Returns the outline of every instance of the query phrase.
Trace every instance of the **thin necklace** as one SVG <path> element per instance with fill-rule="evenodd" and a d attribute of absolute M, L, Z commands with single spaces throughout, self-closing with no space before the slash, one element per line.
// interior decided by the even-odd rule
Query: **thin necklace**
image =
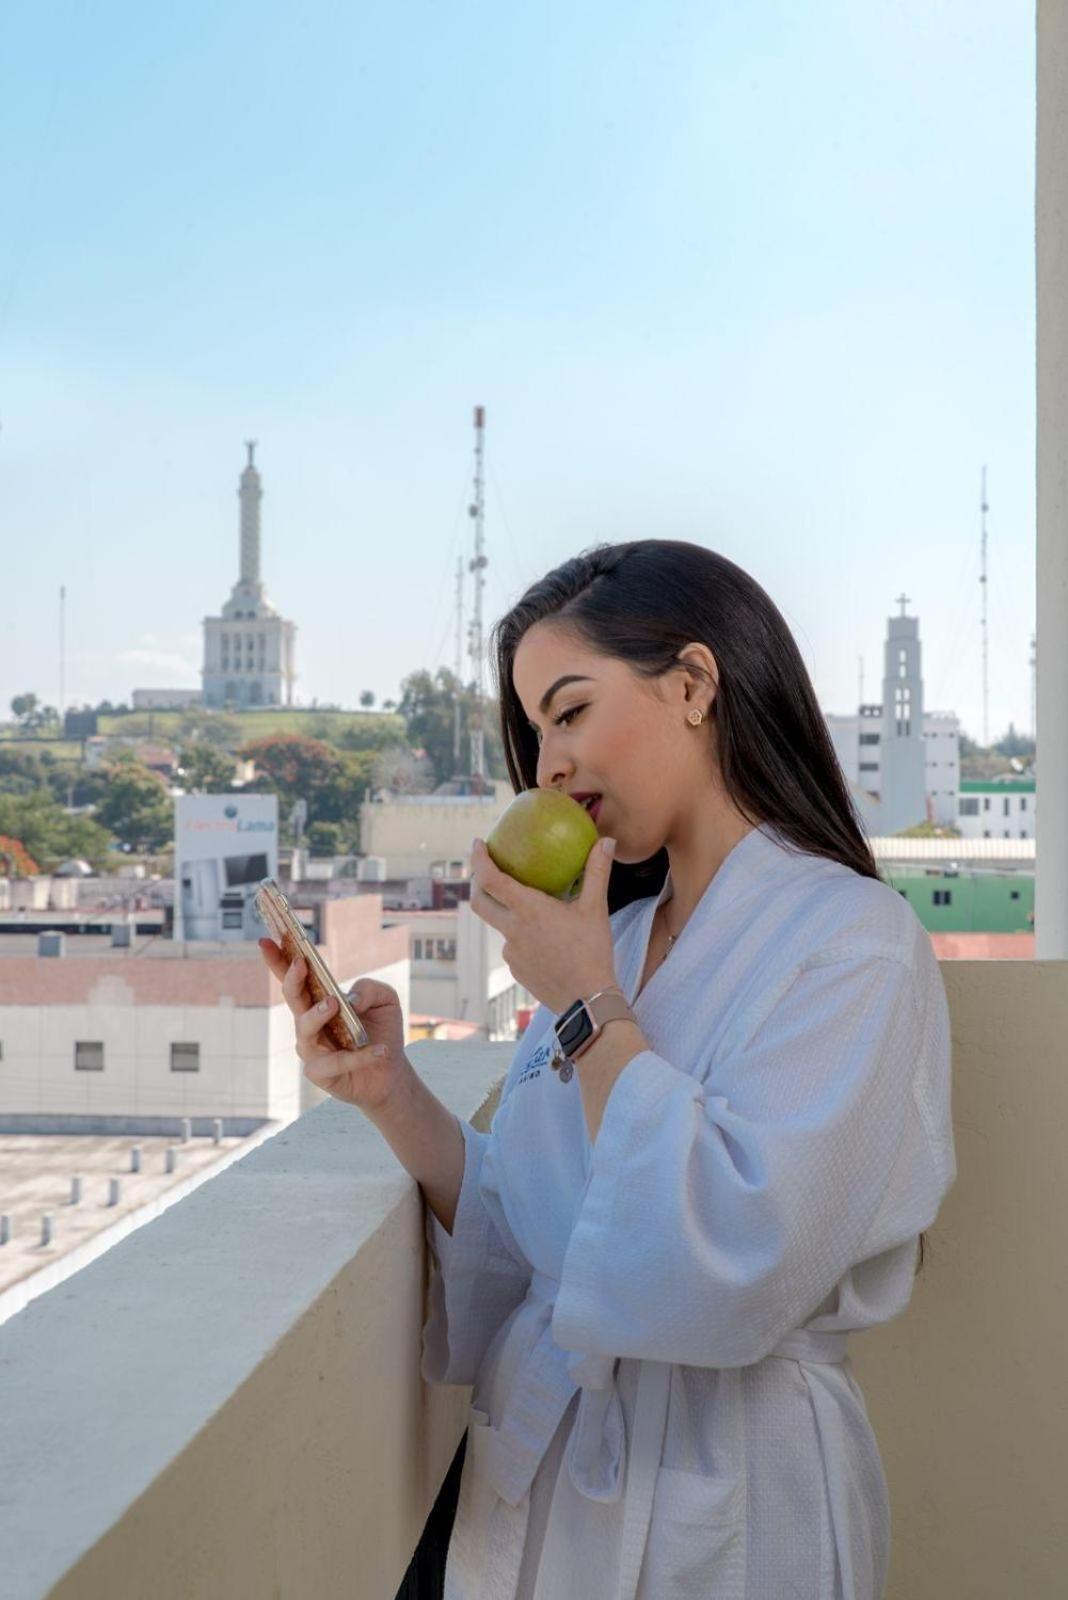
<path fill-rule="evenodd" d="M 666 924 L 666 916 L 664 924 L 667 935 L 667 947 L 661 958 L 661 963 L 666 960 L 679 936 L 673 935 L 667 931 Z"/>

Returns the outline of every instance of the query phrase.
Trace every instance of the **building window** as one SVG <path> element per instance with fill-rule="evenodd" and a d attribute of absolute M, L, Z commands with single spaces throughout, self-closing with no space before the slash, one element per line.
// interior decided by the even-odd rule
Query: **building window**
<path fill-rule="evenodd" d="M 952 890 L 933 890 L 933 904 L 936 906 L 949 906 L 952 902 Z"/>
<path fill-rule="evenodd" d="M 436 953 L 438 960 L 456 961 L 456 938 L 441 938 L 436 941 L 437 948 Z"/>
<path fill-rule="evenodd" d="M 1010 900 L 1020 900 L 1020 892 L 1018 889 L 1010 890 Z"/>
<path fill-rule="evenodd" d="M 983 837 L 987 839 L 991 838 L 990 829 L 984 829 Z"/>
<path fill-rule="evenodd" d="M 1010 800 L 1008 796 L 1003 796 L 1003 815 L 1007 817 L 1010 813 Z"/>
<path fill-rule="evenodd" d="M 1020 795 L 1020 812 L 1026 812 L 1027 808 L 1027 795 Z"/>
<path fill-rule="evenodd" d="M 74 1048 L 74 1069 L 82 1071 L 104 1071 L 104 1042 L 90 1041 L 76 1041 Z"/>
<path fill-rule="evenodd" d="M 881 734 L 875 733 L 865 733 L 861 732 L 859 741 L 861 745 L 876 745 L 880 743 Z"/>
<path fill-rule="evenodd" d="M 978 797 L 961 797 L 959 800 L 959 815 L 964 816 L 977 816 L 979 813 L 979 802 Z"/>
<path fill-rule="evenodd" d="M 415 938 L 413 941 L 413 958 L 417 960 L 423 959 L 423 942 L 422 938 Z"/>
<path fill-rule="evenodd" d="M 193 1042 L 172 1042 L 170 1048 L 170 1070 L 176 1072 L 196 1072 L 200 1071 L 199 1043 Z"/>
<path fill-rule="evenodd" d="M 1026 828 L 1021 828 L 1019 838 L 1023 839 L 1028 837 Z"/>
<path fill-rule="evenodd" d="M 858 769 L 862 772 L 879 772 L 879 763 L 873 762 L 861 762 Z"/>
<path fill-rule="evenodd" d="M 990 796 L 983 796 L 983 812 L 989 812 L 990 808 Z"/>
<path fill-rule="evenodd" d="M 4 1056 L 3 1041 L 0 1041 L 0 1062 L 3 1062 Z"/>

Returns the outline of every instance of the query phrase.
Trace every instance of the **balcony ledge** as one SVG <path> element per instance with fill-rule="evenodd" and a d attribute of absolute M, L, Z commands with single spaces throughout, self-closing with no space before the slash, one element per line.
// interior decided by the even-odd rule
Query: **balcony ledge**
<path fill-rule="evenodd" d="M 297 1595 L 349 1593 L 359 1571 L 362 1594 L 395 1595 L 465 1423 L 466 1391 L 416 1383 L 425 1281 L 421 1196 L 378 1133 L 358 1112 L 331 1100 L 314 1109 L 20 1313 L 1 1328 L 0 1559 L 5 1600 L 150 1593 L 159 1600 L 243 1593 Z M 513 1045 L 413 1043 L 410 1055 L 434 1093 L 457 1115 L 484 1126 Z"/>

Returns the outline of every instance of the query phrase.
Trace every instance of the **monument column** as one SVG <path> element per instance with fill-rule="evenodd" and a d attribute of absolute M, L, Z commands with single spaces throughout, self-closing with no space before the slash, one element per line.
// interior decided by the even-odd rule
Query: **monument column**
<path fill-rule="evenodd" d="M 248 462 L 241 475 L 239 487 L 240 513 L 240 582 L 256 588 L 260 585 L 260 504 L 263 494 L 260 476 L 254 462 L 255 441 L 247 441 Z"/>

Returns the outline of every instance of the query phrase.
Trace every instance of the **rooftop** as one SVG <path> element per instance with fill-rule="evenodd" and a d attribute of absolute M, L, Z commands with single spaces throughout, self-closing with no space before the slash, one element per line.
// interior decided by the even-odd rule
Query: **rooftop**
<path fill-rule="evenodd" d="M 11 1237 L 0 1251 L 0 1321 L 98 1255 L 124 1234 L 150 1219 L 263 1140 L 264 1132 L 245 1137 L 223 1137 L 217 1146 L 212 1137 L 193 1137 L 182 1143 L 170 1135 L 0 1134 L 0 1213 L 10 1218 Z M 42 1214 L 52 1214 L 52 1242 L 42 1245 Z M 120 1178 L 120 1197 L 116 1205 L 109 1205 L 109 1179 Z M 81 1202 L 71 1203 L 73 1176 L 82 1178 Z M 141 1172 L 131 1172 L 131 1150 L 140 1148 Z M 166 1171 L 166 1150 L 175 1145 L 175 1171 Z"/>

